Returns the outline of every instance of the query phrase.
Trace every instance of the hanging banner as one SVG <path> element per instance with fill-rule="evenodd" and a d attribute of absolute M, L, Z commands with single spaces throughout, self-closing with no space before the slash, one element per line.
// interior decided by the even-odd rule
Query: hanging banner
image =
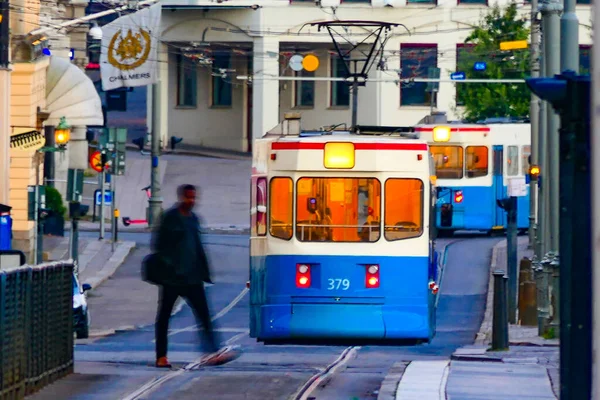
<path fill-rule="evenodd" d="M 158 76 L 158 47 L 160 34 L 161 4 L 158 3 L 150 7 L 120 18 L 102 27 L 102 35 L 100 65 L 102 87 L 105 91 L 121 87 L 127 87 L 144 86 L 156 83 Z"/>

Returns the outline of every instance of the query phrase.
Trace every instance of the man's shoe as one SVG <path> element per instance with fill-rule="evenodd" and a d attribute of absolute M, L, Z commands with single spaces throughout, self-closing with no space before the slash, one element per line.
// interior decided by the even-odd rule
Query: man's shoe
<path fill-rule="evenodd" d="M 170 368 L 172 367 L 167 358 L 168 357 L 161 357 L 157 359 L 156 363 L 156 367 L 159 368 Z"/>

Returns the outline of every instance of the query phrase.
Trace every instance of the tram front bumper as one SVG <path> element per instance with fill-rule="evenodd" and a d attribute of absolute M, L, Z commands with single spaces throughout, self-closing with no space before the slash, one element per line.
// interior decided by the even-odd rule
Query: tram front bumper
<path fill-rule="evenodd" d="M 426 306 L 389 306 L 381 304 L 315 304 L 294 303 L 285 305 L 266 305 L 261 307 L 262 325 L 260 337 L 264 340 L 273 339 L 298 338 L 349 339 L 353 338 L 368 339 L 429 339 L 430 335 L 428 311 Z"/>

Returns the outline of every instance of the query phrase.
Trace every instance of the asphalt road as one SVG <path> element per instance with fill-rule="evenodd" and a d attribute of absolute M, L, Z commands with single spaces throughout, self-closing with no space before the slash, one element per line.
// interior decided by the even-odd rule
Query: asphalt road
<path fill-rule="evenodd" d="M 331 375 L 311 386 L 309 399 L 375 399 L 383 379 L 392 365 L 413 360 L 448 359 L 456 348 L 473 342 L 484 313 L 491 248 L 499 239 L 477 238 L 438 240 L 438 248 L 452 242 L 448 250 L 438 306 L 438 331 L 432 343 L 413 346 L 359 346 L 264 345 L 248 337 L 248 296 L 245 284 L 248 278 L 248 237 L 232 235 L 205 235 L 217 283 L 207 289 L 213 315 L 222 343 L 241 345 L 244 354 L 237 360 L 221 367 L 199 367 L 193 363 L 202 355 L 192 311 L 186 305 L 170 320 L 169 357 L 175 367 L 167 371 L 154 369 L 154 328 L 152 324 L 134 330 L 121 332 L 96 340 L 77 344 L 75 349 L 76 373 L 43 390 L 31 398 L 40 399 L 208 399 L 285 399 L 294 397 L 312 377 L 333 366 Z M 123 239 L 135 238 L 143 248 L 149 242 L 149 234 L 123 234 Z"/>

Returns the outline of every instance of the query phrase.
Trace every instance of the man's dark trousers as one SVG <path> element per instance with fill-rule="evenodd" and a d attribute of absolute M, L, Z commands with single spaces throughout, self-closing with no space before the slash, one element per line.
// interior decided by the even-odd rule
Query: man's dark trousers
<path fill-rule="evenodd" d="M 156 353 L 157 359 L 167 355 L 168 338 L 167 340 L 169 320 L 176 300 L 180 296 L 187 300 L 196 317 L 197 321 L 201 322 L 204 329 L 200 332 L 201 339 L 204 339 L 205 350 L 211 353 L 215 352 L 219 349 L 209 312 L 204 286 L 200 285 L 172 286 L 160 286 L 159 299 L 159 310 L 157 314 L 155 329 L 156 329 Z"/>

